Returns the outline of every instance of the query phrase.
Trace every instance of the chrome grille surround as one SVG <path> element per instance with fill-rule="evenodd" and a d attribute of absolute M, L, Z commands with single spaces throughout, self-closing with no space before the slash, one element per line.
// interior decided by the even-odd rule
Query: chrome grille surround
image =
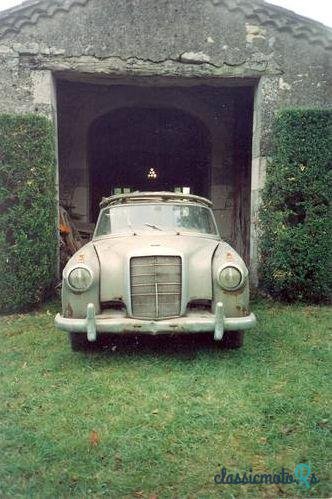
<path fill-rule="evenodd" d="M 164 319 L 180 316 L 181 310 L 182 276 L 182 266 L 181 257 L 177 256 L 140 256 L 130 258 L 130 282 L 131 302 L 132 316 L 137 318 L 148 319 Z"/>

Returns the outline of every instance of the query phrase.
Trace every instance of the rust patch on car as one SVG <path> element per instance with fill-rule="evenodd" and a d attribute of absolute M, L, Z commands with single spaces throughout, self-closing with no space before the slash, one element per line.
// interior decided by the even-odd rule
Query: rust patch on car
<path fill-rule="evenodd" d="M 233 253 L 231 252 L 227 252 L 226 255 L 226 260 L 229 261 L 234 261 L 235 259 L 235 257 Z"/>
<path fill-rule="evenodd" d="M 230 296 L 238 296 L 242 294 L 243 294 L 244 290 L 244 288 L 240 288 L 240 289 L 232 291 L 223 290 L 223 293 Z"/>
<path fill-rule="evenodd" d="M 73 310 L 69 302 L 68 304 L 65 311 L 65 317 L 68 318 L 72 318 L 73 316 Z"/>
<path fill-rule="evenodd" d="M 82 253 L 78 255 L 77 258 L 77 262 L 80 263 L 84 263 L 85 259 L 85 257 L 84 253 Z"/>
<path fill-rule="evenodd" d="M 249 315 L 249 311 L 247 307 L 242 307 L 244 306 L 237 305 L 236 308 L 242 316 L 247 316 Z"/>

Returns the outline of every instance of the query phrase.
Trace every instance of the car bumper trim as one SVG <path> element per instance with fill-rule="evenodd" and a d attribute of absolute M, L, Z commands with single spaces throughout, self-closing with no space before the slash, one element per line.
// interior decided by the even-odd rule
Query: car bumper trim
<path fill-rule="evenodd" d="M 215 341 L 220 341 L 225 331 L 247 330 L 255 326 L 256 322 L 256 318 L 254 314 L 242 317 L 225 317 L 223 304 L 220 301 L 216 306 L 216 311 L 215 315 L 209 312 L 190 312 L 186 316 L 156 321 L 128 318 L 121 313 L 95 315 L 95 306 L 91 303 L 88 304 L 86 318 L 66 318 L 57 313 L 55 320 L 56 327 L 67 332 L 72 332 L 85 333 L 89 341 L 95 341 L 98 333 L 151 334 L 194 333 L 213 332 Z"/>

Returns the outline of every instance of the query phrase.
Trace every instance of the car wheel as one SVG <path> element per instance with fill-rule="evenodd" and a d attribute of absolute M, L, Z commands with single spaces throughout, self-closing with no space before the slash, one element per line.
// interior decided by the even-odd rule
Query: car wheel
<path fill-rule="evenodd" d="M 244 332 L 242 331 L 225 331 L 221 343 L 221 347 L 227 349 L 237 349 L 242 347 L 243 345 Z"/>
<path fill-rule="evenodd" d="M 83 333 L 78 333 L 72 332 L 70 333 L 69 334 L 69 338 L 71 346 L 72 351 L 86 351 L 95 349 L 98 343 L 98 337 L 95 342 L 91 342 L 87 340 L 87 336 Z"/>

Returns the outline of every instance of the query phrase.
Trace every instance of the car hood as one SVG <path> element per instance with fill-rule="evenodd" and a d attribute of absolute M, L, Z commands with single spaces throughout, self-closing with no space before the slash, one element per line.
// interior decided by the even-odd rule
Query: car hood
<path fill-rule="evenodd" d="M 184 298 L 186 302 L 197 299 L 212 299 L 212 285 L 211 266 L 213 254 L 221 241 L 211 238 L 187 235 L 163 234 L 153 234 L 117 236 L 109 237 L 92 241 L 100 262 L 100 301 L 104 302 L 116 300 L 121 300 L 127 305 L 130 301 L 130 281 L 129 270 L 130 258 L 140 256 L 180 256 L 182 260 L 183 272 L 183 286 Z"/>

